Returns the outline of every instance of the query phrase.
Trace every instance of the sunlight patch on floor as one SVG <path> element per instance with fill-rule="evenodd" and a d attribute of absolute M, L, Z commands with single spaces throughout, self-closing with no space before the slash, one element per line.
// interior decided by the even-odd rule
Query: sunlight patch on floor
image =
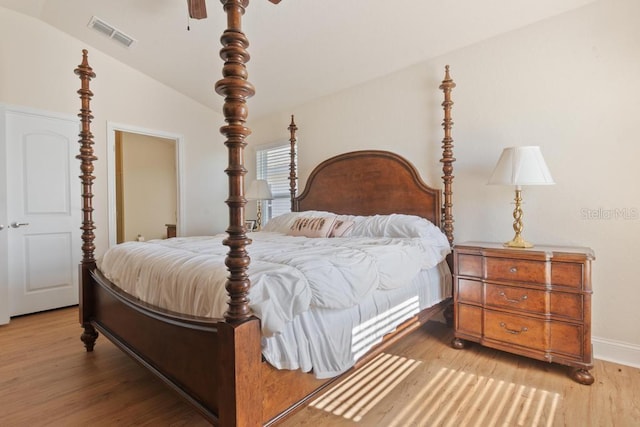
<path fill-rule="evenodd" d="M 360 421 L 365 415 L 372 408 L 393 390 L 395 386 L 407 377 L 421 362 L 415 360 L 383 353 L 370 362 L 333 388 L 329 392 L 312 402 L 310 406 L 317 408 L 356 422 Z"/>
<path fill-rule="evenodd" d="M 560 394 L 530 386 L 454 370 L 443 367 L 425 383 L 416 387 L 416 376 L 412 376 L 411 392 L 407 387 L 401 388 L 402 392 L 410 391 L 404 405 L 394 407 L 393 414 L 388 414 L 390 419 L 386 425 L 390 427 L 423 426 L 499 426 L 551 426 L 561 398 Z M 334 387 L 329 392 L 312 402 L 311 406 L 355 422 L 361 421 L 369 411 L 415 370 L 423 362 L 383 353 Z M 402 401 L 401 396 L 395 395 L 396 401 Z"/>
<path fill-rule="evenodd" d="M 443 426 L 525 426 L 552 426 L 560 397 L 558 393 L 542 390 L 532 387 L 446 368 L 441 368 L 437 373 L 396 415 L 390 423 L 390 427 L 420 426 L 424 425 Z"/>

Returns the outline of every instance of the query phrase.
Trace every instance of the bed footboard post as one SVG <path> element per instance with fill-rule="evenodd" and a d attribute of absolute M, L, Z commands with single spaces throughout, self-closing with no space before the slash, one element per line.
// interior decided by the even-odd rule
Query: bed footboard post
<path fill-rule="evenodd" d="M 225 314 L 226 321 L 234 323 L 246 321 L 252 316 L 249 306 L 248 295 L 250 284 L 247 272 L 250 260 L 246 247 L 252 242 L 247 236 L 244 222 L 246 200 L 244 196 L 244 177 L 247 171 L 244 165 L 244 149 L 246 145 L 245 138 L 252 132 L 245 125 L 248 114 L 246 100 L 255 93 L 255 89 L 247 80 L 247 72 L 245 64 L 250 59 L 247 50 L 249 42 L 242 30 L 242 17 L 249 2 L 248 0 L 220 0 L 227 15 L 227 28 L 221 37 L 222 48 L 219 56 L 225 61 L 222 72 L 223 78 L 215 83 L 215 91 L 224 97 L 223 111 L 226 124 L 219 129 L 226 138 L 226 144 L 228 151 L 228 166 L 226 170 L 229 184 L 229 194 L 226 202 L 229 209 L 229 225 L 227 229 L 228 236 L 223 243 L 230 248 L 225 261 L 229 273 L 226 288 L 229 295 L 228 308 Z"/>
<path fill-rule="evenodd" d="M 261 350 L 261 340 L 260 321 L 252 315 L 248 297 L 250 283 L 247 271 L 250 263 L 247 247 L 252 241 L 247 237 L 244 221 L 245 216 L 244 177 L 246 173 L 244 158 L 245 139 L 252 132 L 245 125 L 248 114 L 246 100 L 254 94 L 255 90 L 247 80 L 247 72 L 245 64 L 249 59 L 247 49 L 249 42 L 242 30 L 242 18 L 250 0 L 221 0 L 227 19 L 227 28 L 221 37 L 222 48 L 219 55 L 225 61 L 222 72 L 223 78 L 216 83 L 215 91 L 224 97 L 223 111 L 226 124 L 219 129 L 225 137 L 228 154 L 228 166 L 226 170 L 229 184 L 229 196 L 226 202 L 229 208 L 229 225 L 227 229 L 228 236 L 223 243 L 230 248 L 225 261 L 229 274 L 226 284 L 226 289 L 229 295 L 228 308 L 224 315 L 226 322 L 220 324 L 221 362 L 219 368 L 220 388 L 218 413 L 220 425 L 226 427 L 252 427 L 262 425 Z"/>
<path fill-rule="evenodd" d="M 82 227 L 82 251 L 83 255 L 79 270 L 80 293 L 79 298 L 79 319 L 84 331 L 81 338 L 88 352 L 93 350 L 98 333 L 90 322 L 93 308 L 92 280 L 90 274 L 96 265 L 94 251 L 95 253 L 94 234 L 95 227 L 92 215 L 94 210 L 92 204 L 93 195 L 92 190 L 94 166 L 93 162 L 98 159 L 94 154 L 93 146 L 94 142 L 90 127 L 93 117 L 91 112 L 90 103 L 93 94 L 90 88 L 90 81 L 97 76 L 88 63 L 88 50 L 82 49 L 82 62 L 73 72 L 80 77 L 81 87 L 77 92 L 80 96 L 81 102 L 80 114 L 81 130 L 79 135 L 80 153 L 75 157 L 81 161 L 82 205 L 83 218 Z"/>
<path fill-rule="evenodd" d="M 95 344 L 99 335 L 97 331 L 89 321 L 85 322 L 81 322 L 82 326 L 84 330 L 80 338 L 84 345 L 87 352 L 93 352 Z M 83 315 L 81 311 L 81 316 Z"/>
<path fill-rule="evenodd" d="M 260 322 L 256 317 L 248 321 L 237 325 L 226 323 L 220 325 L 219 331 L 223 350 L 220 373 L 221 382 L 220 387 L 220 397 L 219 418 L 220 426 L 227 427 L 253 427 L 263 425 L 263 396 L 261 372 L 261 340 Z"/>

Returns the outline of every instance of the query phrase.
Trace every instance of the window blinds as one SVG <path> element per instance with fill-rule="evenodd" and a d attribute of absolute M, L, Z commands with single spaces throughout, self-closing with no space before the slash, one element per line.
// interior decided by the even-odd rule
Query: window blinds
<path fill-rule="evenodd" d="M 290 196 L 290 184 L 289 180 L 290 168 L 290 146 L 289 142 L 283 142 L 256 150 L 257 172 L 257 179 L 266 179 L 270 186 L 273 198 L 269 206 L 268 200 L 263 206 L 264 222 L 271 218 L 291 211 Z M 295 161 L 297 165 L 297 157 Z"/>

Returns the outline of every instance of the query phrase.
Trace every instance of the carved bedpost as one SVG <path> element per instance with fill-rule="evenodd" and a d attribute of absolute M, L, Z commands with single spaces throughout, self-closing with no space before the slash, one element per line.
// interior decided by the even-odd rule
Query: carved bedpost
<path fill-rule="evenodd" d="M 93 136 L 91 132 L 90 125 L 93 118 L 90 107 L 90 102 L 93 94 L 89 87 L 91 79 L 97 77 L 88 63 L 88 52 L 85 48 L 82 52 L 83 55 L 82 62 L 73 72 L 80 77 L 81 87 L 77 92 L 80 96 L 81 102 L 81 107 L 79 115 L 81 121 L 80 144 L 80 154 L 75 157 L 81 161 L 81 170 L 82 174 L 80 177 L 82 183 L 83 215 L 83 221 L 81 229 L 83 230 L 82 238 L 83 242 L 82 249 L 83 254 L 82 263 L 84 265 L 95 266 L 95 255 L 94 257 L 95 246 L 94 242 L 95 236 L 93 231 L 95 227 L 92 215 L 93 211 L 92 202 L 93 197 L 92 190 L 92 186 L 95 176 L 93 176 L 94 168 L 93 162 L 98 158 L 94 155 L 93 144 Z"/>
<path fill-rule="evenodd" d="M 290 172 L 289 176 L 290 186 L 291 210 L 292 212 L 297 210 L 295 204 L 295 199 L 297 191 L 296 183 L 297 183 L 296 151 L 296 144 L 297 140 L 296 135 L 297 127 L 294 120 L 294 115 L 291 115 L 291 122 L 287 129 L 290 131 Z"/>
<path fill-rule="evenodd" d="M 225 259 L 229 274 L 226 284 L 229 300 L 224 322 L 219 323 L 220 348 L 225 349 L 222 356 L 224 366 L 232 366 L 236 369 L 223 369 L 220 373 L 220 389 L 225 391 L 219 402 L 219 425 L 240 427 L 262 425 L 262 409 L 260 321 L 251 314 L 248 297 L 250 283 L 247 271 L 250 263 L 247 247 L 252 241 L 247 237 L 244 221 L 245 216 L 244 177 L 246 173 L 244 158 L 245 139 L 252 132 L 245 125 L 248 114 L 246 100 L 254 94 L 254 88 L 247 80 L 247 70 L 245 64 L 250 59 L 247 49 L 250 43 L 242 31 L 242 18 L 250 0 L 220 0 L 227 15 L 227 28 L 221 37 L 222 48 L 219 55 L 225 61 L 222 70 L 223 78 L 216 83 L 215 91 L 224 97 L 223 111 L 226 124 L 219 129 L 226 138 L 225 144 L 228 150 L 228 166 L 226 170 L 229 183 L 229 195 L 226 201 L 229 208 L 229 225 L 227 229 L 228 236 L 223 243 L 230 248 Z"/>
<path fill-rule="evenodd" d="M 444 128 L 443 151 L 442 159 L 440 160 L 443 165 L 444 199 L 443 212 L 442 210 L 443 229 L 451 246 L 453 246 L 454 237 L 453 232 L 454 228 L 453 223 L 454 222 L 452 209 L 453 205 L 452 198 L 453 193 L 452 189 L 453 175 L 453 163 L 456 159 L 453 156 L 453 139 L 451 135 L 451 130 L 453 123 L 451 116 L 451 111 L 453 104 L 451 97 L 452 90 L 456 85 L 449 75 L 449 65 L 446 65 L 444 79 L 439 87 L 444 93 L 444 100 L 442 104 L 444 111 L 444 120 L 442 124 Z"/>
<path fill-rule="evenodd" d="M 77 92 L 80 96 L 81 102 L 80 116 L 81 126 L 81 131 L 79 135 L 80 151 L 76 158 L 81 160 L 82 204 L 83 219 L 82 226 L 82 260 L 79 270 L 80 278 L 80 322 L 84 329 L 81 338 L 88 352 L 93 350 L 98 334 L 89 321 L 90 294 L 87 286 L 90 279 L 89 275 L 91 270 L 95 268 L 95 237 L 94 233 L 95 227 L 92 215 L 94 210 L 92 204 L 93 195 L 92 186 L 95 176 L 93 176 L 94 168 L 93 162 L 97 160 L 93 148 L 94 141 L 90 126 L 93 118 L 90 107 L 90 102 L 93 94 L 90 88 L 90 79 L 97 77 L 88 63 L 88 52 L 84 48 L 82 62 L 73 72 L 80 77 L 81 87 Z"/>
<path fill-rule="evenodd" d="M 229 195 L 226 201 L 229 208 L 229 226 L 227 230 L 228 236 L 223 243 L 230 248 L 225 261 L 230 274 L 226 283 L 226 289 L 229 295 L 228 307 L 224 318 L 231 323 L 243 322 L 252 316 L 248 301 L 248 295 L 250 284 L 247 271 L 250 261 L 246 248 L 252 242 L 247 236 L 244 222 L 246 200 L 244 196 L 244 178 L 246 171 L 244 164 L 244 149 L 246 145 L 245 138 L 252 132 L 245 125 L 248 114 L 246 100 L 255 94 L 254 88 L 247 80 L 248 75 L 245 64 L 250 57 L 246 49 L 250 43 L 242 31 L 242 17 L 249 2 L 248 0 L 220 0 L 227 15 L 227 28 L 221 37 L 222 48 L 219 55 L 225 61 L 222 71 L 223 78 L 216 83 L 215 88 L 216 92 L 225 98 L 223 109 L 226 125 L 220 128 L 220 132 L 227 138 L 225 144 L 228 149 L 228 167 L 226 171 L 229 182 Z"/>
<path fill-rule="evenodd" d="M 455 162 L 453 155 L 453 139 L 451 135 L 451 130 L 453 123 L 451 116 L 451 111 L 453 104 L 451 97 L 452 90 L 456 85 L 451 78 L 449 72 L 449 65 L 446 65 L 444 79 L 439 87 L 444 93 L 444 100 L 442 104 L 444 111 L 444 120 L 442 124 L 444 129 L 444 136 L 442 148 L 443 154 L 441 161 L 443 165 L 444 198 L 444 202 L 442 210 L 442 217 L 443 229 L 451 247 L 453 247 L 454 236 L 453 233 L 453 223 L 452 200 L 453 162 Z M 445 309 L 443 313 L 446 322 L 449 327 L 453 327 L 454 321 L 454 307 L 451 303 Z M 453 258 L 451 254 L 447 258 L 447 262 L 452 272 L 453 270 Z"/>

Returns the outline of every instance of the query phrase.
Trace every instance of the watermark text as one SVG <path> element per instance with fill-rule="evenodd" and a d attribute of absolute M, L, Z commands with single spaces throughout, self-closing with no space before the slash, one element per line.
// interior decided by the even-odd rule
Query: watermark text
<path fill-rule="evenodd" d="M 633 207 L 624 207 L 622 208 L 582 208 L 580 211 L 581 220 L 636 220 L 640 219 L 640 209 Z"/>

